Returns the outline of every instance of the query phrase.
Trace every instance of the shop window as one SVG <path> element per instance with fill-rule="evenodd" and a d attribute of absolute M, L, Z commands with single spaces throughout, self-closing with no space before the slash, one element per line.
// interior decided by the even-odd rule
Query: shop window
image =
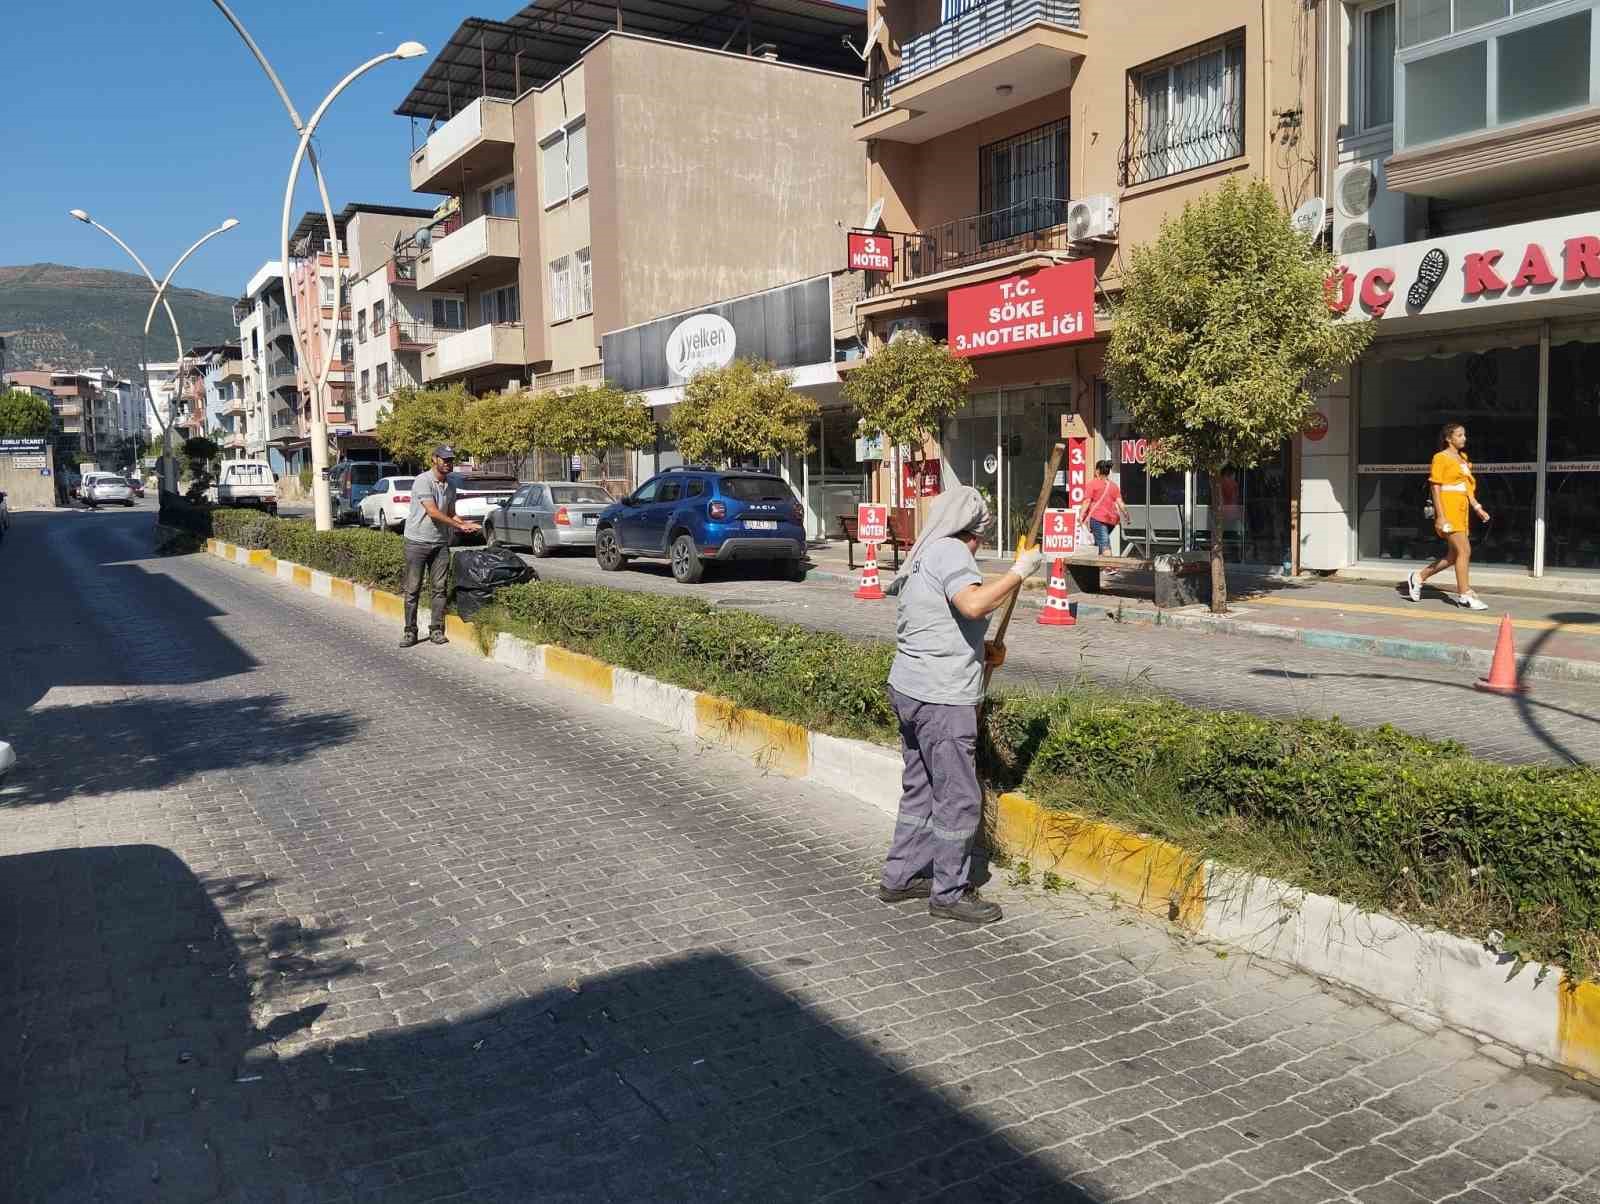
<path fill-rule="evenodd" d="M 1600 342 L 1553 342 L 1550 350 L 1548 465 L 1546 488 L 1546 538 L 1545 561 L 1547 568 L 1600 569 L 1600 525 L 1595 522 L 1600 510 Z"/>
<path fill-rule="evenodd" d="M 1000 240 L 1065 223 L 1069 191 L 1069 124 L 1065 118 L 979 148 L 980 210 L 980 243 Z"/>
<path fill-rule="evenodd" d="M 1240 31 L 1129 74 L 1126 138 L 1123 159 L 1123 185 L 1131 186 L 1238 157 L 1244 153 L 1244 33 Z"/>

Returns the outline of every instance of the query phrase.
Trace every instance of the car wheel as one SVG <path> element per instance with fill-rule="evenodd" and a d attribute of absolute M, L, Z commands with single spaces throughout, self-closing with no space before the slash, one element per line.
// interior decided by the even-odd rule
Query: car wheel
<path fill-rule="evenodd" d="M 596 548 L 596 559 L 600 568 L 605 571 L 615 571 L 621 569 L 626 563 L 627 558 L 623 554 L 620 546 L 617 541 L 614 529 L 605 527 L 597 533 Z"/>
<path fill-rule="evenodd" d="M 691 535 L 682 533 L 673 542 L 671 548 L 671 565 L 674 579 L 683 584 L 697 584 L 703 579 L 705 566 Z"/>
<path fill-rule="evenodd" d="M 497 548 L 502 546 L 495 526 L 492 521 L 486 521 L 482 528 L 482 536 L 484 543 L 487 547 Z"/>
<path fill-rule="evenodd" d="M 532 554 L 537 558 L 546 558 L 550 553 L 544 532 L 541 528 L 535 527 L 532 535 L 531 546 Z"/>
<path fill-rule="evenodd" d="M 134 500 L 130 499 L 126 501 L 125 500 L 124 505 L 131 508 L 135 505 Z"/>

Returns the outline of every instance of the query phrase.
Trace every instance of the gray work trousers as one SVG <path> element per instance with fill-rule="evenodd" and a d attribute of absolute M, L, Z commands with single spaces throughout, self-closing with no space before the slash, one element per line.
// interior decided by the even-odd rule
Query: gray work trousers
<path fill-rule="evenodd" d="M 901 890 L 915 877 L 932 875 L 932 901 L 942 903 L 955 903 L 970 885 L 972 847 L 981 822 L 982 796 L 976 771 L 977 706 L 928 703 L 907 697 L 889 687 L 889 697 L 899 723 L 904 762 L 901 799 L 892 843 L 882 871 L 882 885 Z"/>
<path fill-rule="evenodd" d="M 447 544 L 432 544 L 409 540 L 404 541 L 406 570 L 403 588 L 405 632 L 415 635 L 417 631 L 419 597 L 425 575 L 429 578 L 431 594 L 431 631 L 443 630 L 446 601 L 446 575 L 449 563 L 449 549 Z"/>

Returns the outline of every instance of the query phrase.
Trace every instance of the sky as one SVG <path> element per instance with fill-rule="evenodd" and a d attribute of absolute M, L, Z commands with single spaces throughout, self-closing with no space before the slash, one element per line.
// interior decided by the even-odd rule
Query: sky
<path fill-rule="evenodd" d="M 0 265 L 47 262 L 138 271 L 121 250 L 101 233 L 68 217 L 67 210 L 81 207 L 128 242 L 159 278 L 194 240 L 232 215 L 241 225 L 209 242 L 186 264 L 175 283 L 237 297 L 260 264 L 276 258 L 283 188 L 297 140 L 286 110 L 241 40 L 209 0 L 15 0 L 0 23 L 0 62 L 4 62 L 5 88 L 0 90 L 0 170 L 7 181 L 8 220 L 0 225 Z M 438 199 L 409 192 L 410 121 L 392 112 L 463 18 L 474 15 L 503 19 L 520 7 L 519 0 L 318 0 L 228 0 L 272 63 L 305 118 L 348 70 L 409 38 L 424 43 L 431 55 L 377 66 L 343 93 L 319 127 L 317 142 L 336 209 L 351 201 L 430 206 Z M 291 221 L 316 203 L 308 170 Z"/>

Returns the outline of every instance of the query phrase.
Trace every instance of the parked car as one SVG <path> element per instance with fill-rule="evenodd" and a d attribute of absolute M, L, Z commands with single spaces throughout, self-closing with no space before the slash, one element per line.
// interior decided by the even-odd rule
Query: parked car
<path fill-rule="evenodd" d="M 96 471 L 84 473 L 79 488 L 79 497 L 87 504 L 115 503 L 133 507 L 134 497 L 126 478 L 116 474 Z"/>
<path fill-rule="evenodd" d="M 536 557 L 544 557 L 557 548 L 594 546 L 599 516 L 617 500 L 600 485 L 552 481 L 525 484 L 510 498 L 489 512 L 484 522 L 484 539 L 491 545 L 528 546 Z"/>
<path fill-rule="evenodd" d="M 391 462 L 381 461 L 343 461 L 330 468 L 329 483 L 334 522 L 361 521 L 360 503 L 372 490 L 380 479 L 398 472 L 398 466 Z"/>
<path fill-rule="evenodd" d="M 415 474 L 396 476 L 387 476 L 379 479 L 358 505 L 359 520 L 363 526 L 396 530 L 403 528 L 409 509 Z"/>
<path fill-rule="evenodd" d="M 136 498 L 143 499 L 146 495 L 146 488 L 142 480 L 136 476 L 128 476 L 126 479 L 132 492 Z"/>
<path fill-rule="evenodd" d="M 227 460 L 222 462 L 216 483 L 209 492 L 218 505 L 226 507 L 262 509 L 272 516 L 278 512 L 277 479 L 266 462 L 258 460 Z"/>
<path fill-rule="evenodd" d="M 516 477 L 480 475 L 457 472 L 452 475 L 456 485 L 456 517 L 481 523 L 504 501 L 509 500 L 519 489 L 519 483 Z"/>
<path fill-rule="evenodd" d="M 602 569 L 615 572 L 632 557 L 669 558 L 674 578 L 683 584 L 701 581 L 707 561 L 761 560 L 770 562 L 791 580 L 804 580 L 806 539 L 802 504 L 782 479 L 766 472 L 688 467 L 669 470 L 651 479 L 598 517 L 596 536 L 596 559 Z"/>

